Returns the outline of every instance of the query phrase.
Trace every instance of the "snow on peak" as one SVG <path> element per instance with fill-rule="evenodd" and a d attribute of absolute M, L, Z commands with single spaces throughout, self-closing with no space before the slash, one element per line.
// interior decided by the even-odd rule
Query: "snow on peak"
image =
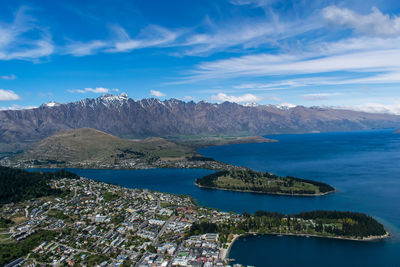
<path fill-rule="evenodd" d="M 118 105 L 116 106 L 120 106 L 124 104 L 129 98 L 127 94 L 125 93 L 121 93 L 120 95 L 116 95 L 108 94 L 103 95 L 97 98 L 96 101 L 97 103 L 101 103 L 108 107 Z"/>
<path fill-rule="evenodd" d="M 255 107 L 259 106 L 259 104 L 255 102 L 250 102 L 252 103 L 246 103 L 242 105 L 244 106 L 251 107 Z"/>
<path fill-rule="evenodd" d="M 56 107 L 61 105 L 61 104 L 54 101 L 52 101 L 42 104 L 43 107 Z"/>
<path fill-rule="evenodd" d="M 108 101 L 121 101 L 129 99 L 128 95 L 126 93 L 122 93 L 119 95 L 105 94 L 99 97 L 98 99 Z"/>
<path fill-rule="evenodd" d="M 297 107 L 297 105 L 289 103 L 282 103 L 275 106 L 278 108 L 284 110 L 286 110 Z"/>

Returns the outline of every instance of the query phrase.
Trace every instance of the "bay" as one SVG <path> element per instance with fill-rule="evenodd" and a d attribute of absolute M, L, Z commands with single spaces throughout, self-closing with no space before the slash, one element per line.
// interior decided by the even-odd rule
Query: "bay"
<path fill-rule="evenodd" d="M 382 222 L 392 235 L 391 239 L 375 242 L 361 242 L 287 236 L 260 236 L 239 238 L 233 246 L 229 256 L 242 264 L 258 266 L 400 266 L 400 240 L 399 236 L 400 220 L 400 137 L 391 130 L 361 132 L 267 136 L 280 142 L 275 143 L 251 144 L 208 148 L 200 151 L 204 155 L 233 164 L 242 165 L 261 171 L 270 171 L 282 176 L 289 175 L 323 181 L 335 187 L 339 191 L 328 196 L 307 198 L 297 197 L 254 196 L 257 200 L 250 200 L 250 195 L 244 198 L 256 205 L 258 210 L 272 210 L 290 213 L 319 209 L 330 210 L 349 210 L 367 213 Z"/>
<path fill-rule="evenodd" d="M 269 171 L 283 176 L 288 175 L 325 182 L 335 187 L 338 191 L 327 196 L 315 197 L 296 197 L 234 192 L 199 188 L 194 185 L 195 179 L 214 172 L 209 170 L 195 169 L 107 170 L 70 169 L 81 176 L 105 182 L 109 182 L 132 188 L 144 188 L 177 194 L 186 194 L 192 196 L 201 205 L 227 211 L 244 212 L 253 212 L 259 210 L 274 211 L 291 214 L 311 210 L 347 210 L 367 213 L 382 222 L 392 235 L 391 239 L 375 242 L 362 242 L 287 236 L 260 236 L 239 238 L 233 245 L 229 256 L 242 264 L 258 266 L 400 266 L 400 148 L 400 135 L 392 133 L 392 130 L 375 130 L 377 131 L 266 136 L 279 141 L 275 143 L 243 144 L 205 148 L 198 151 L 204 155 L 232 164 L 244 166 L 261 171 Z"/>

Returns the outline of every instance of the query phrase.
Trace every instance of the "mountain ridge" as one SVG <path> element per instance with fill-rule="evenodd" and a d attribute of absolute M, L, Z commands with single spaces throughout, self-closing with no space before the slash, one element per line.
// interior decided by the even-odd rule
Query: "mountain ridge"
<path fill-rule="evenodd" d="M 346 110 L 321 107 L 305 107 L 301 106 L 280 108 L 276 106 L 269 105 L 247 106 L 229 102 L 225 102 L 218 104 L 201 101 L 196 103 L 192 101 L 186 102 L 175 99 L 161 101 L 155 98 L 150 98 L 139 100 L 134 100 L 125 94 L 120 95 L 104 95 L 97 98 L 87 98 L 79 101 L 63 104 L 52 102 L 33 109 L 19 110 L 6 110 L 0 111 L 0 152 L 7 152 L 25 149 L 32 144 L 63 130 L 68 130 L 82 128 L 93 128 L 123 138 L 144 138 L 152 136 L 161 137 L 184 135 L 259 135 L 293 133 L 364 130 L 378 128 L 400 128 L 400 116 L 385 114 L 377 114 Z"/>

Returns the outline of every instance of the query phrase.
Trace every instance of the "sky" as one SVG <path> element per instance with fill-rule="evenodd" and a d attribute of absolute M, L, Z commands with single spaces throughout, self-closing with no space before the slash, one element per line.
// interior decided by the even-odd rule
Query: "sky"
<path fill-rule="evenodd" d="M 325 0 L 314 1 L 242 0 L 115 0 L 111 1 L 101 0 L 46 0 L 36 1 L 2 0 L 0 11 L 0 109 L 18 109 L 36 107 L 45 102 L 54 101 L 62 103 L 97 97 L 105 93 L 114 94 L 126 93 L 133 99 L 153 98 L 217 102 L 231 101 L 243 104 L 247 103 L 336 107 L 375 112 L 385 112 L 400 114 L 400 2 L 388 0 L 382 1 L 358 0 L 335 1 Z"/>

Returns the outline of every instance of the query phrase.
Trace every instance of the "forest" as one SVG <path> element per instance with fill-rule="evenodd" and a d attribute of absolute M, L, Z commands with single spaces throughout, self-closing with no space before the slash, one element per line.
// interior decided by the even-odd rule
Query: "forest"
<path fill-rule="evenodd" d="M 230 234 L 244 234 L 248 233 L 269 234 L 286 234 L 313 235 L 328 237 L 336 237 L 361 239 L 373 236 L 382 236 L 386 234 L 385 227 L 373 218 L 362 213 L 335 211 L 319 211 L 304 212 L 299 214 L 289 215 L 285 215 L 281 213 L 262 211 L 257 211 L 252 215 L 244 211 L 242 220 L 235 224 L 218 224 L 207 222 L 194 223 L 191 227 L 189 233 L 191 235 L 196 235 L 208 233 L 220 233 L 220 242 L 226 242 Z"/>
<path fill-rule="evenodd" d="M 4 266 L 7 263 L 13 260 L 23 256 L 27 254 L 44 241 L 49 241 L 53 239 L 57 234 L 56 232 L 44 230 L 39 230 L 30 236 L 26 239 L 20 242 L 16 243 L 12 243 L 0 244 L 0 266 Z"/>
<path fill-rule="evenodd" d="M 17 202 L 50 195 L 58 195 L 62 193 L 61 190 L 53 189 L 50 187 L 49 182 L 53 179 L 63 178 L 78 179 L 79 176 L 65 170 L 61 170 L 54 172 L 30 172 L 25 170 L 0 166 L 0 206 L 7 203 Z"/>

